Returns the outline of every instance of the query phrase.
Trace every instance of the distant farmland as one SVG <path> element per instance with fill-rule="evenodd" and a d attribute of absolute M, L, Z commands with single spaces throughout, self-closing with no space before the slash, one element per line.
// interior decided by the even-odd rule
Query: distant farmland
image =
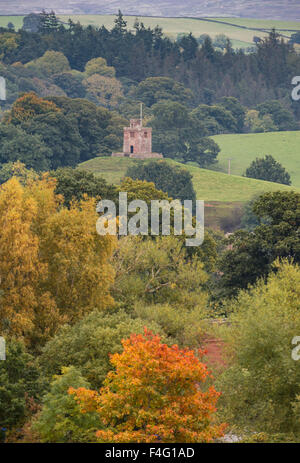
<path fill-rule="evenodd" d="M 146 26 L 154 27 L 158 25 L 162 28 L 165 34 L 171 38 L 176 38 L 178 33 L 187 33 L 192 32 L 197 38 L 202 34 L 208 34 L 213 37 L 219 34 L 224 34 L 231 39 L 235 47 L 248 47 L 253 45 L 253 35 L 264 37 L 267 33 L 266 31 L 276 27 L 277 31 L 288 37 L 296 30 L 300 30 L 300 23 L 289 21 L 263 20 L 236 18 L 209 18 L 205 19 L 177 18 L 147 17 L 138 17 Z M 70 17 L 75 22 L 79 21 L 83 25 L 104 26 L 108 28 L 113 27 L 115 16 L 111 15 L 59 15 L 59 18 L 66 23 Z M 22 26 L 23 16 L 0 16 L 0 26 L 5 27 L 8 22 L 12 22 L 18 30 Z M 125 16 L 129 29 L 133 29 L 133 25 L 135 21 L 135 16 Z M 254 29 L 252 30 L 246 29 L 246 27 Z"/>

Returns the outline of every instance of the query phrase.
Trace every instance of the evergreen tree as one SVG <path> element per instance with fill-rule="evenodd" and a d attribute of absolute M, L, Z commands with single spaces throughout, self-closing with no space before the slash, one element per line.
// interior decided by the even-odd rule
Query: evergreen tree
<path fill-rule="evenodd" d="M 119 10 L 116 18 L 114 21 L 115 25 L 113 29 L 113 31 L 118 33 L 121 35 L 125 34 L 127 30 L 127 23 L 124 19 L 121 11 Z"/>
<path fill-rule="evenodd" d="M 185 61 L 191 60 L 191 59 L 195 58 L 198 47 L 198 43 L 196 39 L 193 36 L 191 32 L 189 35 L 185 35 L 178 41 L 178 45 L 183 48 L 183 57 Z"/>
<path fill-rule="evenodd" d="M 41 21 L 39 31 L 43 34 L 45 34 L 52 33 L 58 30 L 59 26 L 59 24 L 56 16 L 54 11 L 53 10 L 49 13 L 47 13 L 44 9 L 40 15 Z"/>

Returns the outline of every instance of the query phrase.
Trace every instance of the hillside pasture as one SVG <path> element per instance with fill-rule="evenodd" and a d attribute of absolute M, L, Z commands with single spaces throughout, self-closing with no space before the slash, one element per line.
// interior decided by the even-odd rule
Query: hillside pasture
<path fill-rule="evenodd" d="M 293 186 L 300 188 L 300 131 L 291 131 L 289 132 L 275 132 L 251 134 L 237 134 L 219 135 L 212 137 L 220 147 L 221 151 L 218 156 L 218 164 L 215 168 L 223 172 L 228 172 L 228 158 L 231 158 L 231 173 L 240 176 L 244 174 L 247 168 L 254 159 L 263 157 L 268 154 L 273 156 L 279 162 L 284 166 L 291 176 Z"/>
<path fill-rule="evenodd" d="M 293 190 L 288 186 L 243 177 L 235 175 L 229 175 L 225 173 L 199 168 L 194 166 L 181 164 L 172 160 L 166 160 L 174 165 L 177 165 L 190 171 L 192 175 L 194 188 L 198 199 L 207 201 L 228 202 L 247 202 L 255 195 L 268 191 L 287 190 Z M 135 163 L 144 162 L 139 160 L 124 158 L 97 157 L 83 163 L 78 166 L 104 178 L 111 183 L 120 183 L 121 179 L 125 176 L 127 168 Z"/>

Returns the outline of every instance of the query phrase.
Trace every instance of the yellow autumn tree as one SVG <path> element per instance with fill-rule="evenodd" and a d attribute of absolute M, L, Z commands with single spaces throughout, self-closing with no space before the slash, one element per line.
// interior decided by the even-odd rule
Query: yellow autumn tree
<path fill-rule="evenodd" d="M 53 334 L 51 318 L 55 319 L 55 325 L 59 318 L 55 303 L 48 292 L 41 289 L 41 283 L 47 275 L 47 265 L 39 260 L 39 239 L 33 232 L 31 227 L 37 213 L 37 205 L 33 198 L 26 197 L 24 190 L 16 178 L 12 179 L 3 185 L 0 192 L 0 225 L 1 229 L 0 242 L 0 319 L 1 333 L 23 338 L 27 341 L 46 335 L 42 326 L 35 330 L 37 319 L 44 318 L 44 327 L 49 334 Z"/>
<path fill-rule="evenodd" d="M 51 112 L 57 112 L 55 113 L 62 111 L 54 103 L 47 100 L 39 97 L 33 92 L 29 92 L 24 94 L 15 101 L 10 112 L 7 113 L 4 119 L 4 122 L 9 124 L 11 123 L 16 125 L 42 114 L 47 114 Z"/>
<path fill-rule="evenodd" d="M 0 37 L 0 60 L 4 60 L 2 59 L 4 58 L 6 53 L 12 52 L 14 50 L 18 47 L 17 40 L 17 34 L 13 33 L 5 32 L 7 33 L 2 33 Z"/>
<path fill-rule="evenodd" d="M 110 287 L 113 282 L 114 272 L 108 261 L 113 251 L 116 240 L 114 236 L 99 236 L 96 231 L 97 214 L 95 208 L 96 204 L 94 199 L 86 197 L 82 201 L 73 203 L 69 209 L 61 208 L 47 219 L 41 237 L 41 254 L 49 266 L 49 276 L 47 282 L 47 288 L 55 299 L 60 310 L 67 315 L 69 321 L 75 321 L 89 311 L 95 308 L 103 309 L 113 302 L 110 293 Z"/>
<path fill-rule="evenodd" d="M 85 68 L 85 73 L 88 77 L 94 74 L 97 74 L 108 77 L 115 77 L 116 73 L 114 67 L 108 66 L 106 61 L 103 57 L 99 57 L 91 60 L 86 63 Z"/>
<path fill-rule="evenodd" d="M 113 302 L 110 293 L 110 287 L 113 282 L 114 272 L 108 261 L 114 249 L 116 238 L 111 236 L 99 236 L 96 231 L 96 223 L 98 218 L 95 199 L 85 196 L 81 202 L 73 202 L 69 208 L 63 206 L 63 197 L 55 194 L 56 180 L 45 173 L 41 180 L 29 182 L 26 189 L 28 195 L 34 197 L 38 208 L 38 213 L 32 225 L 39 238 L 39 254 L 42 262 L 47 263 L 48 273 L 45 286 L 52 295 L 62 315 L 67 316 L 68 321 L 75 321 L 88 311 L 95 308 L 102 309 Z"/>
<path fill-rule="evenodd" d="M 62 323 L 72 323 L 89 311 L 95 308 L 102 309 L 113 302 L 109 292 L 113 279 L 113 271 L 108 261 L 112 253 L 116 241 L 114 237 L 100 237 L 96 231 L 97 216 L 94 199 L 85 197 L 80 203 L 72 203 L 70 210 L 62 206 L 62 197 L 55 195 L 55 180 L 45 176 L 41 179 L 29 179 L 25 187 L 14 177 L 0 187 L 0 224 L 1 228 L 0 245 L 0 332 L 6 335 L 24 339 L 31 347 L 37 349 L 53 335 Z"/>
<path fill-rule="evenodd" d="M 43 56 L 27 63 L 26 63 L 25 67 L 37 72 L 39 74 L 49 77 L 55 74 L 66 72 L 71 70 L 69 62 L 65 55 L 63 53 L 51 50 L 47 50 Z"/>

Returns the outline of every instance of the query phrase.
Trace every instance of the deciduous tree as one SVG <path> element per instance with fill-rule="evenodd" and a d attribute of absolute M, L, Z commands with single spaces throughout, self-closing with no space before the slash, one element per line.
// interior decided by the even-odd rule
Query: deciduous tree
<path fill-rule="evenodd" d="M 109 373 L 100 392 L 70 388 L 69 393 L 76 396 L 83 413 L 97 411 L 107 429 L 97 431 L 98 442 L 167 442 L 171 443 L 182 442 L 210 442 L 214 439 L 223 435 L 224 425 L 218 425 L 215 420 L 216 404 L 219 394 L 212 385 L 205 393 L 201 387 L 207 381 L 209 374 L 206 367 L 192 351 L 178 349 L 177 344 L 170 347 L 162 343 L 159 337 L 146 330 L 144 335 L 133 335 L 123 342 L 124 352 L 111 356 L 111 362 L 115 370 Z"/>
<path fill-rule="evenodd" d="M 291 179 L 289 174 L 281 164 L 277 161 L 271 155 L 267 155 L 263 158 L 256 158 L 246 170 L 245 176 L 249 178 L 253 178 L 287 185 L 291 185 Z"/>
<path fill-rule="evenodd" d="M 221 377 L 218 386 L 222 388 L 222 407 L 226 421 L 238 428 L 238 433 L 247 435 L 249 439 L 257 433 L 263 433 L 264 441 L 289 440 L 293 442 L 298 442 L 300 437 L 299 414 L 300 382 L 300 372 L 297 360 L 299 341 L 295 344 L 292 343 L 293 338 L 298 335 L 300 328 L 299 300 L 300 296 L 300 270 L 298 265 L 293 265 L 286 261 L 282 263 L 276 262 L 275 267 L 276 273 L 271 273 L 266 282 L 262 279 L 248 291 L 242 291 L 237 299 L 231 302 L 229 311 L 233 312 L 230 318 L 231 323 L 222 329 L 223 338 L 226 342 L 228 355 L 227 359 L 228 365 Z M 296 358 L 291 357 L 294 348 Z"/>

